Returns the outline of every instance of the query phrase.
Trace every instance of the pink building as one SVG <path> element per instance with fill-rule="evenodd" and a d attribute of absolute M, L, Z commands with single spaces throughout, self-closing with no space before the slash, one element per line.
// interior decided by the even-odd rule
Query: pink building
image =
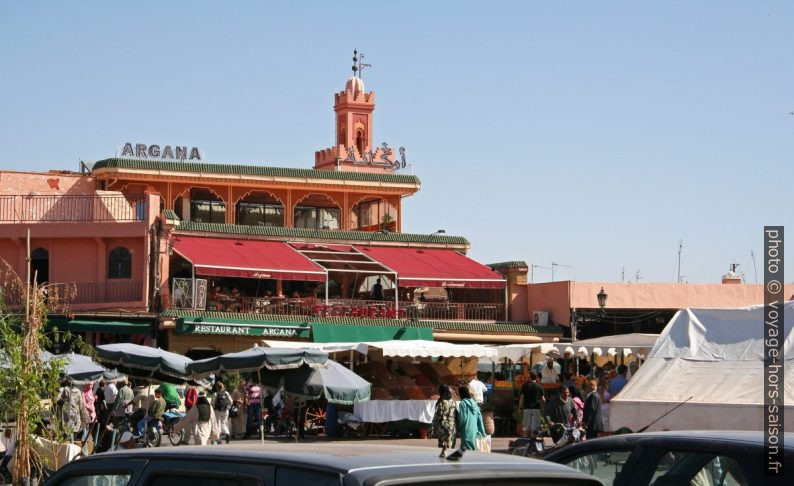
<path fill-rule="evenodd" d="M 22 275 L 25 267 L 25 234 L 31 229 L 32 262 L 39 281 L 78 289 L 68 315 L 54 317 L 59 326 L 85 333 L 92 343 L 155 337 L 159 346 L 197 357 L 249 348 L 264 337 L 342 341 L 419 338 L 469 342 L 536 342 L 560 336 L 561 328 L 551 326 L 539 331 L 526 322 L 526 313 L 507 303 L 519 289 L 500 273 L 465 256 L 470 242 L 459 236 L 402 233 L 402 200 L 421 189 L 419 178 L 399 171 L 406 166 L 404 149 L 373 143 L 374 93 L 366 91 L 362 80 L 354 75 L 334 97 L 334 146 L 315 152 L 313 169 L 304 169 L 204 163 L 198 149 L 126 143 L 121 156 L 83 165 L 83 173 L 56 172 L 38 173 L 0 171 L 0 256 Z"/>

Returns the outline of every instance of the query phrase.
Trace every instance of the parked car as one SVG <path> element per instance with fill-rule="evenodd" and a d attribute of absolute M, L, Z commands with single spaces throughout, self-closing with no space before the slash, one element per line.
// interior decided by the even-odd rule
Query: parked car
<path fill-rule="evenodd" d="M 286 486 L 344 486 L 359 485 L 376 486 L 421 484 L 426 485 L 462 485 L 495 486 L 519 484 L 590 486 L 602 485 L 598 480 L 570 468 L 544 461 L 506 455 L 468 452 L 460 462 L 451 462 L 438 458 L 435 448 L 342 443 L 288 444 L 240 444 L 221 447 L 188 447 L 133 450 L 93 455 L 66 465 L 44 484 L 51 486 Z"/>
<path fill-rule="evenodd" d="M 670 431 L 617 435 L 590 440 L 554 451 L 545 457 L 547 460 L 572 467 L 597 477 L 606 485 L 656 486 L 679 485 L 706 486 L 743 486 L 791 484 L 791 478 L 785 483 L 783 477 L 764 476 L 765 463 L 764 436 L 762 432 L 739 431 Z M 794 464 L 794 434 L 785 434 L 783 460 L 788 465 Z"/>

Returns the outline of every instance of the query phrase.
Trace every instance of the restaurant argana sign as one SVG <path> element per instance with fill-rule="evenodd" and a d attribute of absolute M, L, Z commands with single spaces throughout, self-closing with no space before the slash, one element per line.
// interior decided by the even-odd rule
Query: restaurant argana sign
<path fill-rule="evenodd" d="M 310 327 L 298 327 L 260 326 L 254 325 L 215 323 L 184 323 L 178 331 L 181 333 L 204 334 L 223 335 L 241 335 L 271 337 L 285 337 L 295 338 L 304 337 L 308 338 L 310 334 Z"/>
<path fill-rule="evenodd" d="M 127 157 L 145 159 L 178 160 L 182 161 L 187 160 L 193 160 L 202 161 L 202 155 L 197 147 L 192 147 L 188 150 L 188 146 L 173 146 L 167 145 L 161 148 L 161 145 L 149 145 L 138 143 L 133 144 L 128 142 L 123 147 L 121 151 L 121 157 Z"/>

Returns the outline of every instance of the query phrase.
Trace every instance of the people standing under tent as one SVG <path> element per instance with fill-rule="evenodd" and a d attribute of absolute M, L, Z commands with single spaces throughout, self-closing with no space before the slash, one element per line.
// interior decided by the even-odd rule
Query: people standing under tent
<path fill-rule="evenodd" d="M 188 411 L 185 417 L 175 424 L 174 431 L 178 433 L 182 430 L 186 430 L 188 435 L 193 435 L 194 444 L 199 445 L 206 445 L 211 440 L 217 440 L 218 436 L 217 422 L 215 418 L 214 410 L 210 402 L 202 390 L 198 395 L 195 405 Z"/>
<path fill-rule="evenodd" d="M 628 382 L 626 375 L 628 368 L 624 365 L 620 365 L 617 369 L 617 375 L 610 380 L 608 388 L 609 393 L 613 397 L 619 393 Z"/>
<path fill-rule="evenodd" d="M 610 406 L 609 404 L 611 397 L 607 389 L 607 381 L 602 379 L 598 384 L 597 392 L 601 403 L 602 415 L 603 427 L 603 431 L 609 431 L 609 410 Z"/>
<path fill-rule="evenodd" d="M 72 437 L 80 438 L 81 432 L 89 425 L 90 421 L 81 391 L 67 380 L 63 380 L 58 399 L 58 405 L 60 409 L 60 419 L 64 430 Z"/>
<path fill-rule="evenodd" d="M 569 391 L 569 395 L 574 405 L 574 410 L 576 417 L 576 423 L 581 423 L 583 418 L 584 402 L 580 395 L 579 389 L 575 385 L 571 385 L 567 387 Z"/>
<path fill-rule="evenodd" d="M 553 359 L 549 358 L 548 357 L 546 367 L 543 368 L 541 372 L 541 379 L 542 383 L 557 383 L 559 379 L 559 374 L 555 367 L 555 363 Z"/>
<path fill-rule="evenodd" d="M 217 443 L 220 444 L 224 438 L 228 444 L 231 438 L 231 435 L 228 424 L 229 417 L 229 410 L 232 405 L 232 398 L 225 388 L 224 383 L 219 381 L 215 385 L 215 392 L 212 399 L 212 404 L 219 434 Z"/>
<path fill-rule="evenodd" d="M 246 431 L 246 437 L 252 433 L 259 433 L 262 417 L 261 392 L 261 388 L 256 379 L 253 379 L 247 389 L 247 403 L 248 413 Z"/>
<path fill-rule="evenodd" d="M 436 402 L 435 406 L 435 410 L 432 423 L 434 431 L 438 439 L 438 446 L 441 450 L 439 457 L 446 458 L 447 450 L 455 447 L 456 433 L 457 409 L 448 386 L 442 383 L 439 387 L 439 398 Z"/>
<path fill-rule="evenodd" d="M 103 394 L 104 396 L 106 413 L 104 423 L 105 424 L 109 423 L 111 417 L 113 412 L 113 406 L 115 402 L 118 391 L 116 384 L 110 381 L 106 381 L 103 386 Z"/>
<path fill-rule="evenodd" d="M 383 287 L 381 283 L 381 279 L 379 276 L 372 288 L 372 300 L 383 300 L 384 298 Z"/>
<path fill-rule="evenodd" d="M 585 390 L 587 394 L 585 401 L 583 416 L 583 425 L 588 439 L 594 438 L 604 431 L 604 424 L 602 406 L 600 397 L 597 391 L 598 385 L 595 380 L 591 380 L 585 383 Z"/>
<path fill-rule="evenodd" d="M 523 414 L 523 430 L 524 436 L 534 440 L 540 432 L 541 416 L 540 412 L 543 407 L 545 400 L 542 386 L 537 381 L 538 377 L 535 371 L 529 372 L 529 381 L 523 384 L 520 392 L 519 403 L 519 409 Z"/>
<path fill-rule="evenodd" d="M 230 411 L 231 423 L 231 432 L 233 436 L 244 436 L 246 433 L 247 411 L 247 395 L 245 387 L 245 381 L 241 380 L 238 385 L 232 396 L 234 408 Z"/>
<path fill-rule="evenodd" d="M 466 450 L 475 450 L 478 436 L 486 437 L 481 411 L 472 397 L 468 386 L 462 386 L 457 390 L 461 399 L 458 406 L 457 422 L 456 425 L 461 440 L 460 447 L 454 452 L 446 457 L 449 460 L 459 460 L 464 454 Z"/>
<path fill-rule="evenodd" d="M 86 408 L 88 415 L 89 420 L 89 424 L 95 423 L 97 419 L 97 415 L 95 406 L 95 402 L 96 398 L 93 391 L 93 383 L 89 382 L 84 384 L 82 388 L 82 394 L 83 402 Z"/>

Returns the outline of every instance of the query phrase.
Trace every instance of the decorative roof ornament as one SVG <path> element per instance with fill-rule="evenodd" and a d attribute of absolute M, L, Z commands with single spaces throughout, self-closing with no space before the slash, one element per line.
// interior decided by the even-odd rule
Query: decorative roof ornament
<path fill-rule="evenodd" d="M 363 79 L 361 75 L 364 68 L 371 67 L 371 64 L 363 63 L 364 55 L 363 53 L 358 53 L 357 49 L 354 49 L 353 64 L 352 69 L 354 77 L 358 77 L 359 79 Z"/>

